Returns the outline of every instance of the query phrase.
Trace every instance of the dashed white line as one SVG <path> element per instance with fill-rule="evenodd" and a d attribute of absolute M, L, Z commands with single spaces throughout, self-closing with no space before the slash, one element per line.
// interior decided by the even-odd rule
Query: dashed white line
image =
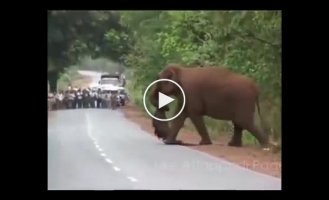
<path fill-rule="evenodd" d="M 100 155 L 105 158 L 105 161 L 111 164 L 114 162 L 108 158 L 106 158 L 106 155 L 97 143 L 96 139 L 91 135 L 91 127 L 89 122 L 89 118 L 87 114 L 86 113 L 87 128 L 88 136 L 93 140 L 94 144 L 99 151 L 102 152 Z M 133 177 L 129 176 L 130 177 L 126 177 L 132 182 L 137 182 L 137 179 Z M 121 171 L 121 169 L 119 167 L 113 166 L 113 169 L 116 171 Z"/>
<path fill-rule="evenodd" d="M 115 166 L 113 166 L 113 169 L 116 171 L 120 171 L 120 168 L 119 168 Z"/>
<path fill-rule="evenodd" d="M 135 182 L 137 182 L 137 179 L 133 177 L 129 176 L 130 177 L 127 177 L 130 181 Z"/>

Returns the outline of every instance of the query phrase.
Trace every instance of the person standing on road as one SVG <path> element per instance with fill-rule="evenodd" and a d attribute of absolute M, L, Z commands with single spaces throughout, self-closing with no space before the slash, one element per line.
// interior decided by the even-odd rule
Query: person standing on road
<path fill-rule="evenodd" d="M 91 92 L 90 103 L 91 108 L 95 108 L 96 106 L 95 105 L 97 102 L 96 103 L 97 99 L 97 92 L 92 90 Z"/>
<path fill-rule="evenodd" d="M 64 90 L 64 97 L 63 102 L 66 109 L 69 109 L 69 104 L 68 106 L 69 102 L 68 104 L 69 100 L 69 94 L 67 89 L 65 92 Z"/>
<path fill-rule="evenodd" d="M 101 96 L 101 90 L 99 87 L 97 94 L 97 101 L 96 99 L 97 104 L 97 108 L 101 108 L 102 99 Z"/>
<path fill-rule="evenodd" d="M 77 94 L 77 90 L 76 92 L 75 87 L 72 91 L 71 89 L 70 95 L 72 99 L 72 104 L 73 102 L 72 107 L 74 109 L 78 108 L 77 107 L 77 101 L 78 103 Z"/>
<path fill-rule="evenodd" d="M 56 95 L 56 105 L 57 109 L 63 109 L 64 108 L 64 104 L 63 101 L 64 97 L 62 91 L 59 91 Z"/>
<path fill-rule="evenodd" d="M 83 104 L 83 108 L 89 108 L 90 106 L 89 105 L 90 99 L 90 95 L 88 90 L 87 89 L 83 89 L 82 95 L 83 93 L 83 100 L 82 98 Z"/>
<path fill-rule="evenodd" d="M 77 92 L 77 100 L 78 108 L 82 108 L 82 105 L 83 95 L 80 87 Z"/>

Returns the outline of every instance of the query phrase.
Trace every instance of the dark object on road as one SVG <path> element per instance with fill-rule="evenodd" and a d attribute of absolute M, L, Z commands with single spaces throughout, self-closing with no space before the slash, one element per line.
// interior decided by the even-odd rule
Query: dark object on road
<path fill-rule="evenodd" d="M 111 94 L 110 99 L 111 105 L 111 109 L 113 110 L 117 109 L 120 105 L 118 99 L 118 92 L 116 91 L 112 91 Z"/>
<path fill-rule="evenodd" d="M 160 121 L 153 118 L 152 121 L 152 125 L 154 128 L 154 134 L 159 138 L 163 140 L 165 140 L 167 135 L 170 131 L 169 122 L 167 121 Z M 166 119 L 166 111 L 170 110 L 167 108 L 169 107 L 164 107 L 161 109 L 156 109 L 155 113 L 153 115 L 158 118 L 161 119 Z M 175 140 L 172 144 L 182 144 L 182 141 L 178 140 Z"/>
<path fill-rule="evenodd" d="M 126 98 L 121 95 L 118 95 L 118 100 L 119 106 L 125 106 L 126 101 L 125 103 L 126 100 L 124 99 Z"/>
<path fill-rule="evenodd" d="M 82 91 L 83 97 L 82 101 L 83 103 L 83 108 L 87 108 L 91 107 L 90 102 L 91 97 L 89 91 L 85 89 Z"/>
<path fill-rule="evenodd" d="M 200 145 L 212 144 L 202 116 L 208 116 L 216 119 L 232 121 L 234 126 L 234 133 L 232 139 L 229 143 L 230 146 L 242 146 L 242 132 L 244 129 L 250 131 L 257 139 L 264 148 L 268 145 L 268 136 L 255 124 L 254 117 L 256 106 L 258 107 L 258 114 L 260 114 L 258 98 L 259 94 L 258 88 L 255 82 L 251 79 L 245 76 L 235 73 L 224 67 L 202 67 L 190 68 L 186 66 L 178 64 L 170 64 L 164 70 L 159 73 L 158 79 L 170 79 L 178 83 L 184 90 L 186 97 L 186 103 L 184 111 L 176 118 L 172 122 L 172 129 L 167 135 L 165 139 L 165 144 L 170 144 L 175 143 L 176 138 L 179 131 L 182 127 L 186 118 L 189 117 L 196 128 L 201 138 Z M 168 82 L 160 82 L 153 86 L 150 98 L 151 103 L 156 107 L 158 106 L 158 92 L 162 92 L 166 95 L 171 95 L 176 96 L 178 100 L 177 113 L 181 108 L 183 101 L 179 88 L 172 83 Z"/>

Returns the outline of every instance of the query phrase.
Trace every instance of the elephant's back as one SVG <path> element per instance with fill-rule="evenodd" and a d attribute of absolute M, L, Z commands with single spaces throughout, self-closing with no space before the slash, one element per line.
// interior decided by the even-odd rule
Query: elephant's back
<path fill-rule="evenodd" d="M 235 73 L 228 69 L 224 67 L 206 67 L 202 68 L 185 68 L 183 73 L 182 81 L 195 88 L 204 87 L 204 89 L 218 89 L 221 87 L 226 87 L 227 84 L 232 84 L 229 82 L 249 82 L 251 81 L 247 79 L 241 75 Z"/>
<path fill-rule="evenodd" d="M 235 113 L 235 108 L 242 106 L 239 104 L 245 104 L 251 106 L 254 102 L 257 92 L 255 84 L 252 79 L 242 75 L 233 72 L 225 68 L 208 67 L 206 68 L 201 68 L 187 69 L 182 78 L 185 93 L 187 93 L 189 101 L 192 105 L 189 105 L 193 112 L 205 114 L 212 117 L 222 119 L 230 119 Z"/>

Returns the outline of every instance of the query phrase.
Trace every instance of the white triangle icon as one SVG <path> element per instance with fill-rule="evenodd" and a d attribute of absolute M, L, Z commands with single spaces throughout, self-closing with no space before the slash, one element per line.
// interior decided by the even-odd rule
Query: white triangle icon
<path fill-rule="evenodd" d="M 159 104 L 158 105 L 158 109 L 159 109 L 175 100 L 175 99 L 172 98 L 160 92 L 158 94 L 158 100 Z"/>

